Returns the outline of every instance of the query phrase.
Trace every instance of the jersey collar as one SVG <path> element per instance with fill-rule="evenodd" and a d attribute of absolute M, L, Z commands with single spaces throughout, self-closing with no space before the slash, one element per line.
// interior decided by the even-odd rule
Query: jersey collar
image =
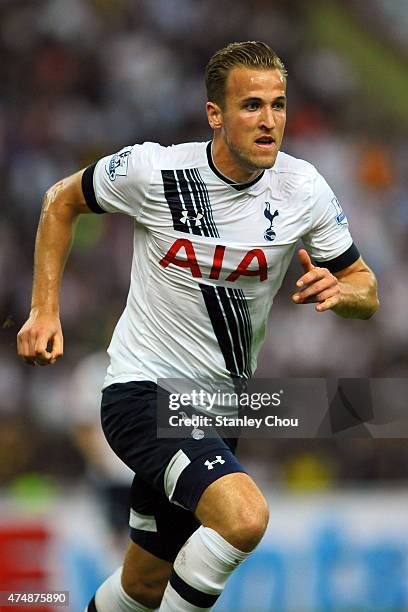
<path fill-rule="evenodd" d="M 258 183 L 263 177 L 265 173 L 265 169 L 256 178 L 251 181 L 244 183 L 238 183 L 227 177 L 220 172 L 215 165 L 212 156 L 212 141 L 209 141 L 206 148 L 208 164 L 213 173 L 225 183 L 231 186 L 234 190 L 239 191 L 249 189 Z"/>

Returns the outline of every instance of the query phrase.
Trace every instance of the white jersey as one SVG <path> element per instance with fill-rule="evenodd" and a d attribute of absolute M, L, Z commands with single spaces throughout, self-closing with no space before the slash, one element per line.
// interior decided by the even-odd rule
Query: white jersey
<path fill-rule="evenodd" d="M 294 253 L 297 241 L 301 237 L 311 257 L 336 272 L 354 262 L 359 255 L 350 235 L 346 218 L 332 190 L 311 164 L 280 152 L 274 166 L 249 183 L 237 184 L 222 175 L 211 160 L 211 143 L 190 143 L 167 147 L 148 142 L 123 149 L 117 154 L 103 158 L 85 171 L 82 184 L 87 203 L 94 212 L 122 212 L 134 218 L 134 249 L 129 293 L 125 309 L 117 324 L 109 347 L 110 363 L 103 387 L 113 383 L 146 380 L 157 382 L 157 378 L 207 378 L 222 380 L 234 377 L 248 378 L 254 372 L 258 353 L 265 336 L 268 313 Z"/>

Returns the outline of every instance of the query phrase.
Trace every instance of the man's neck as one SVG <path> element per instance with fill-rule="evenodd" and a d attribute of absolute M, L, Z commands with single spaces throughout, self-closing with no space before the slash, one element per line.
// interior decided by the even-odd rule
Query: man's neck
<path fill-rule="evenodd" d="M 233 155 L 223 139 L 214 135 L 211 150 L 212 159 L 215 166 L 220 173 L 227 178 L 237 183 L 245 183 L 250 182 L 257 178 L 263 171 L 261 170 L 257 170 L 251 171 L 241 166 L 238 161 Z"/>

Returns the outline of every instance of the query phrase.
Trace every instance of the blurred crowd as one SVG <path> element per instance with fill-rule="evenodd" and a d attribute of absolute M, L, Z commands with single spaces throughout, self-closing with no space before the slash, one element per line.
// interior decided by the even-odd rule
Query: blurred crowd
<path fill-rule="evenodd" d="M 404 53 L 408 51 L 408 15 L 407 6 L 405 0 L 373 0 L 369 3 L 362 3 L 357 0 L 348 0 L 355 10 L 359 11 L 363 14 L 365 19 L 371 20 L 375 23 L 380 24 L 382 29 L 382 33 L 388 36 L 391 44 L 400 46 Z"/>
<path fill-rule="evenodd" d="M 104 351 L 126 298 L 131 258 L 132 220 L 115 215 L 81 217 L 62 288 L 61 312 L 65 341 L 65 357 L 51 368 L 29 368 L 15 358 L 15 335 L 29 312 L 35 233 L 44 191 L 60 178 L 128 144 L 149 140 L 167 144 L 212 138 L 204 114 L 205 95 L 202 75 L 209 56 L 231 40 L 265 40 L 275 48 L 288 67 L 288 127 L 282 150 L 315 164 L 335 191 L 347 213 L 355 242 L 378 278 L 381 309 L 371 322 L 345 321 L 331 314 L 319 315 L 310 307 L 294 306 L 289 299 L 300 270 L 295 261 L 271 313 L 267 341 L 259 359 L 258 376 L 407 377 L 408 367 L 408 328 L 406 321 L 408 254 L 408 147 L 391 116 L 373 114 L 352 64 L 340 52 L 321 46 L 305 33 L 302 1 L 180 0 L 2 0 L 0 28 L 0 172 L 3 196 L 0 229 L 0 419 L 0 484 L 29 469 L 50 472 L 61 478 L 84 474 L 89 460 L 81 442 L 85 419 L 91 427 L 98 424 L 98 387 L 104 376 Z M 272 475 L 289 482 L 296 475 L 312 474 L 318 481 L 350 479 L 406 478 L 404 443 L 356 442 L 352 445 L 306 442 L 264 443 L 259 456 L 270 461 Z M 77 379 L 88 360 L 93 358 L 88 387 L 95 390 L 89 411 L 84 405 L 87 385 Z M 250 443 L 243 446 L 255 457 Z"/>

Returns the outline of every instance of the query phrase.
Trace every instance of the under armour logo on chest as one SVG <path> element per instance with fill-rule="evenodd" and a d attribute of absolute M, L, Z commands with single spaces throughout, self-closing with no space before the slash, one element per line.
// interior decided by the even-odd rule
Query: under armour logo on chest
<path fill-rule="evenodd" d="M 215 460 L 213 461 L 206 460 L 204 463 L 208 470 L 210 470 L 214 469 L 213 465 L 218 463 L 223 464 L 226 462 L 225 461 L 220 455 L 217 455 Z"/>
<path fill-rule="evenodd" d="M 191 221 L 189 222 L 197 227 L 201 227 L 201 220 L 204 216 L 200 213 L 195 214 L 197 215 L 192 214 L 185 210 L 184 210 L 181 215 L 180 220 L 183 224 L 187 224 L 187 221 Z"/>

